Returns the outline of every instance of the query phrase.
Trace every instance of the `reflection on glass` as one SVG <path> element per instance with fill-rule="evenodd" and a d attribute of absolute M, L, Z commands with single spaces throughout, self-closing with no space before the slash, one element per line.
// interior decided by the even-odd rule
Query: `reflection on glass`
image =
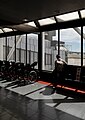
<path fill-rule="evenodd" d="M 64 21 L 68 21 L 72 20 L 79 19 L 79 17 L 78 12 L 71 12 L 73 13 L 69 13 L 57 16 L 56 17 L 59 22 Z"/>
<path fill-rule="evenodd" d="M 53 17 L 49 18 L 39 20 L 39 22 L 41 26 L 51 24 L 56 23 L 56 22 Z"/>

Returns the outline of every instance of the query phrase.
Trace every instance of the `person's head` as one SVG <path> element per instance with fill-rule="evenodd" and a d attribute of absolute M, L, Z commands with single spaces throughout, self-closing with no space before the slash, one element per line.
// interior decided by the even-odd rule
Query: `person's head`
<path fill-rule="evenodd" d="M 60 55 L 56 55 L 56 58 L 59 59 L 60 57 Z"/>

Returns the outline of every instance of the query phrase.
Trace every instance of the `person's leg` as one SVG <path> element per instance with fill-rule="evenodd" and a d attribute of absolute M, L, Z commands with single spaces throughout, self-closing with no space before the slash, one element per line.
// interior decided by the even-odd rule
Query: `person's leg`
<path fill-rule="evenodd" d="M 56 88 L 57 78 L 57 71 L 55 69 L 52 73 L 52 80 L 53 88 L 55 89 Z"/>

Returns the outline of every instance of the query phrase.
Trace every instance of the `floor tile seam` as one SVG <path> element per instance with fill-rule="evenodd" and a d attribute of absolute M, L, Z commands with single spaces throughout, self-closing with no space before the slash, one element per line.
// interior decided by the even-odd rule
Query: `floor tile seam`
<path fill-rule="evenodd" d="M 56 118 L 57 117 L 53 118 L 49 117 L 51 116 L 44 115 L 43 113 L 41 114 L 51 120 L 55 120 Z"/>
<path fill-rule="evenodd" d="M 41 113 L 40 114 L 41 116 L 49 119 L 50 120 L 55 120 L 53 119 L 52 119 L 49 117 Z M 37 112 L 32 115 L 35 115 L 39 113 L 37 110 Z M 28 118 L 34 117 L 32 116 Z"/>
<path fill-rule="evenodd" d="M 10 116 L 15 117 L 14 114 L 7 111 L 6 110 L 6 114 L 9 114 Z M 5 113 L 2 115 L 3 117 L 5 114 Z"/>

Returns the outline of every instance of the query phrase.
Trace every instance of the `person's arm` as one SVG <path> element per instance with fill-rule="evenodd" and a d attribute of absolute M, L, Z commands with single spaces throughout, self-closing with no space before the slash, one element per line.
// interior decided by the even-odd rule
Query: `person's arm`
<path fill-rule="evenodd" d="M 63 63 L 67 65 L 68 64 L 65 60 L 61 59 Z"/>
<path fill-rule="evenodd" d="M 68 64 L 65 60 L 64 63 L 65 64 L 67 65 Z"/>

